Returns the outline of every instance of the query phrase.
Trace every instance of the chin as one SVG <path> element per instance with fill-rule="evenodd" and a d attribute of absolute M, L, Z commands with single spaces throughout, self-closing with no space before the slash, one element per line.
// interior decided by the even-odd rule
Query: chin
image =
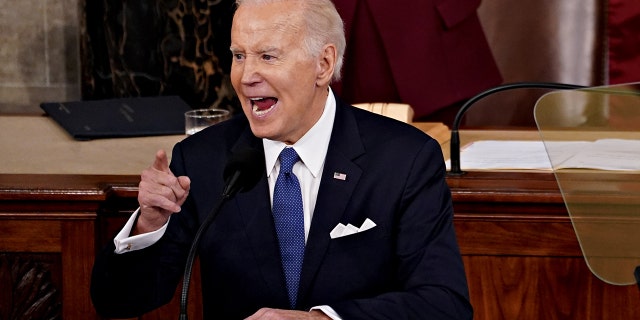
<path fill-rule="evenodd" d="M 264 124 L 259 124 L 255 121 L 251 119 L 249 120 L 252 133 L 257 137 L 260 138 L 272 139 L 273 135 L 270 129 L 268 128 L 271 126 Z"/>

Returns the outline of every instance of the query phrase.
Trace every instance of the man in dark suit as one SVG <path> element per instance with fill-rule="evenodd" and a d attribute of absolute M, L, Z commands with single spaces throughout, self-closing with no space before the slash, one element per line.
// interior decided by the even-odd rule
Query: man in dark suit
<path fill-rule="evenodd" d="M 92 297 L 98 312 L 106 316 L 133 317 L 170 301 L 179 282 L 194 234 L 224 189 L 223 168 L 233 155 L 248 149 L 259 149 L 266 166 L 257 185 L 227 201 L 199 243 L 204 317 L 226 319 L 470 319 L 472 315 L 465 275 L 454 232 L 451 196 L 445 181 L 445 169 L 439 143 L 412 126 L 347 105 L 334 96 L 328 84 L 339 77 L 345 43 L 341 20 L 330 0 L 279 0 L 272 2 L 241 0 L 232 25 L 232 82 L 242 104 L 244 114 L 204 130 L 175 145 L 170 167 L 165 152 L 159 151 L 152 166 L 143 172 L 139 192 L 140 207 L 113 242 L 97 257 L 92 280 Z M 299 224 L 282 227 L 280 178 L 297 176 L 301 203 Z M 298 233 L 287 236 L 282 232 L 298 229 L 304 257 L 297 270 L 288 244 L 297 241 Z M 299 156 L 290 170 L 283 154 L 293 152 Z M 296 198 L 291 190 L 283 196 L 289 200 Z"/>

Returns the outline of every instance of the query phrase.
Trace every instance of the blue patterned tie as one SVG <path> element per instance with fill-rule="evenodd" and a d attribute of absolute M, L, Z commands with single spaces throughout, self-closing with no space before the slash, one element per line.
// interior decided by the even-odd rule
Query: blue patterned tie
<path fill-rule="evenodd" d="M 303 206 L 300 185 L 298 179 L 292 171 L 294 164 L 299 161 L 298 155 L 293 148 L 285 148 L 280 155 L 280 171 L 275 186 L 273 200 L 273 213 L 276 230 L 279 242 L 282 261 L 288 291 L 290 307 L 295 309 L 297 297 L 298 287 L 305 247 Z"/>

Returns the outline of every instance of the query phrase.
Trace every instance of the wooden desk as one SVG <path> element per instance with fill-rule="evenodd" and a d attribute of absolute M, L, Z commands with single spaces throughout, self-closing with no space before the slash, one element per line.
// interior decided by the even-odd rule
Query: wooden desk
<path fill-rule="evenodd" d="M 554 175 L 550 172 L 522 171 L 469 171 L 461 176 L 449 176 L 447 180 L 452 192 L 454 206 L 456 231 L 466 270 L 476 319 L 640 319 L 640 292 L 636 286 L 618 286 L 607 284 L 593 275 L 586 264 Z M 512 131 L 506 132 L 474 130 L 467 130 L 460 133 L 461 144 L 487 139 L 498 140 L 541 140 L 537 131 Z M 443 151 L 448 158 L 448 144 Z"/>
<path fill-rule="evenodd" d="M 121 221 L 136 208 L 137 187 L 140 172 L 151 163 L 157 149 L 171 150 L 172 146 L 185 136 L 171 136 L 75 141 L 50 118 L 34 116 L 0 116 L 0 250 L 0 319 L 11 319 L 11 313 L 21 319 L 97 319 L 89 295 L 90 274 L 96 250 L 104 245 L 114 230 L 121 227 Z"/>
<path fill-rule="evenodd" d="M 1 169 L 0 176 L 0 284 L 14 284 L 0 286 L 0 296 L 21 300 L 0 299 L 0 313 L 21 302 L 47 314 L 61 315 L 65 319 L 97 319 L 88 295 L 91 268 L 95 251 L 106 243 L 136 207 L 138 174 L 149 162 L 158 146 L 168 149 L 183 136 L 124 139 L 84 142 L 73 141 L 48 118 L 34 117 L 29 119 L 0 116 L 0 146 L 4 151 L 0 156 Z M 551 173 L 519 172 L 470 172 L 462 176 L 447 178 L 453 194 L 456 230 L 468 277 L 472 302 L 478 319 L 640 319 L 640 293 L 635 286 L 622 287 L 609 285 L 592 276 L 584 261 L 554 177 Z M 141 319 L 166 319 L 178 314 L 176 298 L 172 304 L 148 315 Z M 200 302 L 198 292 L 191 292 L 190 319 L 199 319 Z M 482 139 L 486 133 L 496 138 L 496 132 L 466 132 L 460 139 Z M 502 136 L 507 139 L 537 137 L 535 132 L 517 132 Z M 18 284 L 27 285 L 18 295 L 14 295 Z M 191 289 L 198 290 L 197 280 L 193 280 Z M 26 125 L 36 125 L 38 130 L 27 129 Z M 4 314 L 0 314 L 1 319 L 9 318 Z M 16 135 L 13 130 L 24 130 Z"/>
<path fill-rule="evenodd" d="M 0 116 L 0 146 L 3 151 L 0 155 L 0 174 L 62 174 L 113 175 L 139 175 L 141 171 L 152 163 L 155 152 L 159 149 L 165 149 L 170 153 L 171 149 L 175 143 L 183 139 L 185 135 L 128 138 L 124 139 L 101 139 L 90 141 L 76 141 L 50 118 L 43 116 Z"/>

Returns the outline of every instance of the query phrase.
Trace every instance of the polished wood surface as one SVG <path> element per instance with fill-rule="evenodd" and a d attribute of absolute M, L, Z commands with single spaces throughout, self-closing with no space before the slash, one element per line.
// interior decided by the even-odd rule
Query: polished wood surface
<path fill-rule="evenodd" d="M 640 292 L 636 286 L 617 286 L 608 284 L 592 275 L 582 256 L 580 247 L 553 175 L 549 173 L 517 172 L 469 172 L 463 176 L 447 178 L 453 194 L 456 231 L 468 278 L 472 303 L 476 312 L 475 319 L 633 319 L 640 318 Z"/>
<path fill-rule="evenodd" d="M 4 263 L 0 263 L 0 275 L 3 284 L 0 288 L 1 319 L 55 319 L 61 316 L 65 319 L 87 319 L 86 316 L 94 313 L 88 294 L 90 275 L 96 244 L 96 218 L 105 197 L 98 182 L 76 177 L 65 177 L 57 181 L 57 175 L 52 177 L 15 175 L 0 175 L 0 254 Z"/>
<path fill-rule="evenodd" d="M 476 319 L 640 319 L 640 290 L 634 286 L 616 286 L 608 284 L 592 275 L 582 257 L 582 253 L 553 174 L 548 172 L 477 171 L 447 178 L 453 196 L 455 216 L 454 222 L 467 274 Z M 0 286 L 0 313 L 17 304 L 7 296 L 35 306 L 44 314 L 56 314 L 65 319 L 100 319 L 93 310 L 88 293 L 91 268 L 96 250 L 107 243 L 137 206 L 138 169 L 135 173 L 110 174 L 73 172 L 74 162 L 68 162 L 69 172 L 47 173 L 33 167 L 34 172 L 13 172 L 4 165 L 0 177 L 0 282 L 11 281 L 15 286 Z M 189 310 L 191 319 L 199 319 L 202 302 L 198 293 L 199 287 L 197 276 L 192 281 Z M 178 317 L 178 293 L 172 304 L 146 315 L 140 319 L 164 319 Z M 140 146 L 140 152 L 123 153 L 118 164 L 140 156 L 140 167 L 148 165 L 146 149 Z M 507 134 L 493 131 L 494 137 L 517 139 L 529 137 L 535 140 L 536 132 Z M 68 148 L 94 148 L 88 144 L 116 143 L 95 141 L 87 142 L 66 141 Z M 481 139 L 490 132 L 469 132 L 461 139 Z M 166 144 L 177 137 L 154 137 L 155 143 Z M 110 159 L 93 163 L 97 167 L 113 165 Z M 16 295 L 13 288 L 17 288 L 23 285 L 28 294 Z M 0 139 L 5 150 L 18 143 Z M 35 279 L 50 290 L 34 290 Z M 122 139 L 118 144 L 128 145 L 132 140 Z M 49 151 L 59 153 L 68 152 L 63 149 Z M 45 306 L 36 301 L 47 301 Z M 10 157 L 6 151 L 2 157 Z M 35 278 L 29 274 L 42 275 Z M 0 318 L 9 318 L 1 313 Z"/>

